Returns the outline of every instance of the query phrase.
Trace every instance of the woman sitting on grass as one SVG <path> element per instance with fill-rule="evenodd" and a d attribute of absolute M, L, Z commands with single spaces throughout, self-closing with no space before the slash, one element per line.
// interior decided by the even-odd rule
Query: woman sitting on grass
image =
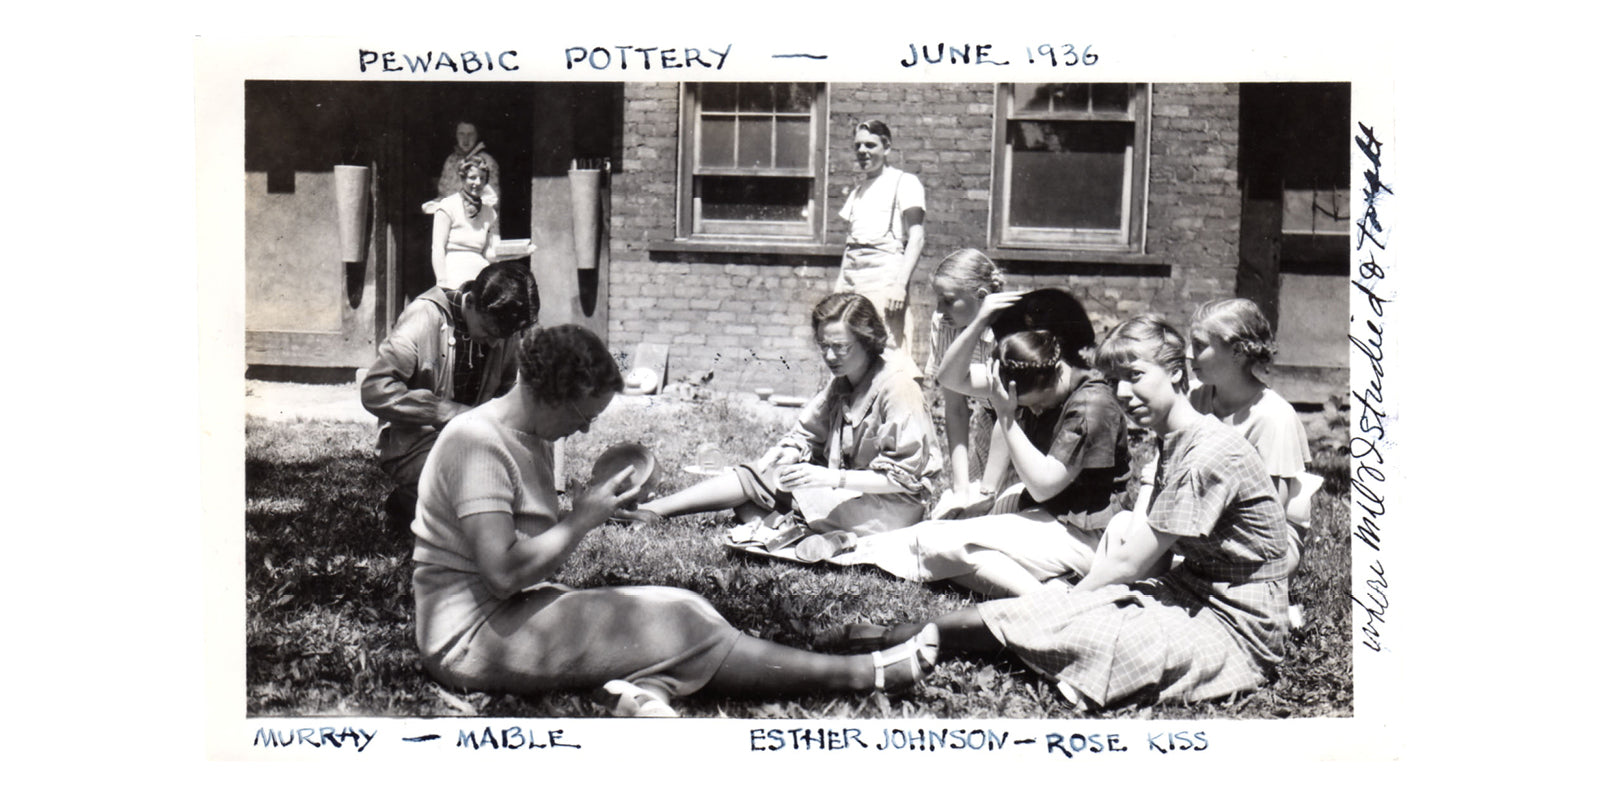
<path fill-rule="evenodd" d="M 1202 384 L 1190 393 L 1190 402 L 1198 412 L 1209 414 L 1236 428 L 1260 453 L 1280 501 L 1284 506 L 1297 549 L 1300 535 L 1309 525 L 1310 498 L 1322 483 L 1321 477 L 1305 472 L 1311 456 L 1307 433 L 1294 407 L 1266 384 L 1276 346 L 1271 325 L 1256 304 L 1248 299 L 1236 298 L 1209 302 L 1194 313 L 1190 329 L 1193 371 Z"/>
<path fill-rule="evenodd" d="M 946 615 L 935 622 L 947 649 L 971 651 L 1012 650 L 1033 668 L 1054 679 L 1063 694 L 1076 705 L 1103 707 L 1138 699 L 1201 701 L 1260 686 L 1285 655 L 1288 641 L 1288 577 L 1297 565 L 1283 511 L 1258 453 L 1240 434 L 1216 419 L 1198 412 L 1188 403 L 1184 337 L 1158 317 L 1141 316 L 1119 326 L 1097 350 L 1097 367 L 1117 382 L 1117 393 L 1128 415 L 1162 438 L 1148 512 L 1137 511 L 1121 538 L 1075 587 L 1057 584 L 1022 597 L 990 601 Z M 919 623 L 884 628 L 876 644 L 903 639 L 925 627 Z M 1182 562 L 1154 578 L 1138 580 L 1171 550 L 1184 556 Z"/>
<path fill-rule="evenodd" d="M 923 680 L 938 656 L 937 630 L 930 626 L 904 644 L 869 656 L 832 656 L 792 648 L 739 633 L 698 594 L 668 587 L 616 587 L 576 590 L 551 581 L 582 540 L 638 492 L 628 487 L 631 468 L 575 497 L 571 512 L 561 517 L 551 469 L 553 441 L 589 428 L 624 384 L 620 372 L 600 339 L 583 327 L 568 324 L 523 335 L 518 383 L 512 391 L 458 416 L 442 432 L 422 471 L 414 551 L 417 636 L 424 666 L 440 683 L 469 690 L 527 693 L 599 687 L 617 716 L 676 716 L 669 701 L 703 689 L 732 694 L 771 695 L 829 691 L 904 690 Z"/>
<path fill-rule="evenodd" d="M 987 509 L 1005 478 L 1009 466 L 1002 433 L 995 425 L 995 414 L 990 404 L 948 388 L 942 388 L 950 487 L 935 506 L 932 517 L 936 519 L 963 517 L 970 509 Z M 1004 290 L 1005 277 L 1001 270 L 979 250 L 965 247 L 946 256 L 935 269 L 932 282 L 937 308 L 931 320 L 930 352 L 924 374 L 937 375 L 956 339 L 969 330 L 983 308 L 986 299 Z M 975 342 L 968 347 L 967 377 L 975 383 L 988 373 L 988 359 L 996 342 L 986 320 L 972 335 Z"/>
<path fill-rule="evenodd" d="M 745 523 L 754 523 L 770 512 L 796 510 L 813 533 L 841 532 L 840 537 L 817 537 L 805 558 L 813 561 L 850 546 L 855 537 L 902 528 L 920 521 L 935 491 L 934 480 L 941 468 L 941 456 L 922 390 L 913 373 L 884 360 L 887 330 L 870 300 L 856 293 L 828 295 L 813 308 L 812 327 L 816 342 L 833 379 L 804 408 L 794 428 L 758 460 L 668 496 L 651 500 L 620 516 L 647 521 L 683 514 L 730 509 Z"/>
<path fill-rule="evenodd" d="M 1133 477 L 1125 420 L 1112 387 L 1091 371 L 1078 350 L 1094 343 L 1088 330 L 1064 346 L 1057 334 L 1044 331 L 1025 331 L 1005 336 L 995 348 L 995 364 L 977 387 L 962 380 L 959 391 L 984 397 L 994 408 L 1014 468 L 1024 487 L 1018 510 L 956 520 L 929 521 L 863 543 L 861 558 L 903 579 L 921 581 L 948 580 L 987 596 L 1008 597 L 1036 592 L 1057 576 L 1080 577 L 1088 572 L 1107 524 L 1125 505 L 1127 489 Z M 959 340 L 950 357 L 967 364 Z"/>

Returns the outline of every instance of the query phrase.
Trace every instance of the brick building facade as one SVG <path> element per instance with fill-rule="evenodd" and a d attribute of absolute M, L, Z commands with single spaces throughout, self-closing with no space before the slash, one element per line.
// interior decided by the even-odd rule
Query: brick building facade
<path fill-rule="evenodd" d="M 1102 331 L 1131 314 L 1151 310 L 1181 320 L 1200 302 L 1234 295 L 1239 259 L 1239 92 L 1236 84 L 1157 84 L 1150 87 L 1146 229 L 1143 254 L 1009 249 L 992 246 L 991 227 L 997 94 L 994 84 L 832 84 L 828 85 L 826 229 L 823 247 L 782 250 L 751 245 L 694 246 L 678 231 L 680 84 L 635 84 L 624 86 L 623 154 L 613 185 L 609 340 L 613 349 L 626 355 L 644 342 L 670 346 L 673 376 L 713 370 L 718 389 L 747 389 L 763 385 L 804 395 L 823 377 L 809 331 L 809 308 L 830 290 L 847 231 L 838 210 L 855 177 L 849 147 L 857 121 L 882 118 L 895 134 L 890 163 L 919 176 L 927 191 L 926 246 L 912 282 L 909 310 L 922 324 L 932 312 L 931 274 L 941 257 L 964 246 L 982 248 L 1003 267 L 1013 288 L 1066 287 L 1081 299 Z M 912 351 L 919 362 L 927 357 L 926 325 L 921 324 Z"/>
<path fill-rule="evenodd" d="M 432 222 L 418 207 L 433 194 L 440 160 L 453 146 L 454 119 L 474 119 L 503 169 L 502 235 L 536 242 L 530 265 L 539 281 L 545 323 L 579 322 L 601 332 L 626 364 L 647 345 L 668 350 L 667 381 L 713 372 L 712 389 L 808 394 L 825 377 L 809 331 L 809 310 L 833 285 L 848 232 L 838 213 L 857 175 L 851 146 L 857 122 L 881 118 L 894 132 L 889 163 L 918 176 L 926 190 L 926 246 L 911 282 L 912 354 L 926 359 L 932 271 L 944 256 L 962 247 L 980 248 L 1006 270 L 1011 288 L 1065 287 L 1080 298 L 1101 331 L 1137 312 L 1154 311 L 1180 322 L 1207 299 L 1251 296 L 1278 325 L 1280 356 L 1274 386 L 1293 401 L 1316 403 L 1346 391 L 1350 164 L 1349 84 L 1093 84 L 891 83 L 751 84 L 491 82 L 481 83 L 263 81 L 246 86 L 247 359 L 250 366 L 347 372 L 366 366 L 404 304 L 434 284 L 429 257 Z M 371 207 L 364 262 L 341 257 L 330 196 L 335 164 L 368 166 Z M 610 165 L 596 215 L 601 230 L 578 230 L 572 168 L 584 163 Z M 579 264 L 579 239 L 597 243 L 589 269 Z M 742 143 L 764 138 L 767 151 L 748 153 Z"/>

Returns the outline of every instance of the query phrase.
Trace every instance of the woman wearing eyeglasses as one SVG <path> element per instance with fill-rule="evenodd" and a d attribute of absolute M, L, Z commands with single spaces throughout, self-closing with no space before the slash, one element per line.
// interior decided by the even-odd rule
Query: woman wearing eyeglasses
<path fill-rule="evenodd" d="M 866 535 L 902 528 L 922 520 L 942 463 L 932 420 L 914 373 L 883 359 L 888 333 L 872 302 L 858 293 L 836 293 L 825 298 L 813 309 L 812 329 L 823 360 L 833 376 L 828 385 L 805 406 L 795 426 L 757 461 L 665 497 L 652 500 L 620 515 L 648 521 L 682 514 L 731 509 L 743 522 L 753 522 L 774 511 L 797 511 L 814 533 L 837 531 Z"/>
<path fill-rule="evenodd" d="M 639 492 L 626 470 L 573 496 L 570 510 L 563 515 L 552 475 L 553 442 L 588 428 L 624 386 L 619 370 L 600 338 L 580 325 L 562 325 L 523 335 L 519 344 L 519 381 L 510 392 L 460 415 L 442 432 L 422 471 L 413 554 L 417 639 L 424 668 L 445 685 L 469 690 L 524 693 L 597 688 L 611 713 L 620 716 L 677 717 L 672 700 L 703 690 L 726 695 L 769 696 L 817 692 L 906 691 L 921 682 L 937 663 L 938 630 L 931 626 L 905 643 L 866 655 L 844 656 L 813 653 L 742 634 L 703 597 L 685 589 L 659 586 L 570 587 L 555 581 L 578 546 Z"/>

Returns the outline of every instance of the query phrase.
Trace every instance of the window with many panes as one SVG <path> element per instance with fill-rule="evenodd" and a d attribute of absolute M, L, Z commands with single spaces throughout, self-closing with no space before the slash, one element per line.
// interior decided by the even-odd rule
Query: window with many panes
<path fill-rule="evenodd" d="M 1143 245 L 1149 105 L 1148 85 L 1097 83 L 1016 83 L 997 86 L 995 181 L 992 211 L 996 245 L 1030 248 L 1091 249 L 1140 252 Z"/>
<path fill-rule="evenodd" d="M 762 237 L 820 241 L 823 229 L 826 102 L 825 85 L 800 83 L 703 83 L 683 85 L 679 223 L 680 235 L 692 237 Z"/>

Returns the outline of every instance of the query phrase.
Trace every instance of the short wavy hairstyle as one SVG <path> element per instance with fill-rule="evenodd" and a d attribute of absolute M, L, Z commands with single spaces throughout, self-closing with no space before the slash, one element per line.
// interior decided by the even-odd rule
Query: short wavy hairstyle
<path fill-rule="evenodd" d="M 457 170 L 459 178 L 465 179 L 471 169 L 476 168 L 480 170 L 484 173 L 486 180 L 492 177 L 492 171 L 487 160 L 480 155 L 474 155 L 462 159 L 458 165 Z"/>
<path fill-rule="evenodd" d="M 522 261 L 507 261 L 489 264 L 478 275 L 461 286 L 459 291 L 469 298 L 474 310 L 488 318 L 497 332 L 504 336 L 515 334 L 537 324 L 541 303 L 536 282 L 527 263 Z"/>
<path fill-rule="evenodd" d="M 1229 298 L 1207 302 L 1194 312 L 1190 327 L 1191 331 L 1203 331 L 1230 347 L 1233 353 L 1246 358 L 1250 371 L 1260 377 L 1269 372 L 1277 347 L 1272 326 L 1257 304 L 1246 298 Z"/>
<path fill-rule="evenodd" d="M 830 294 L 817 303 L 813 310 L 812 319 L 813 336 L 820 338 L 823 327 L 832 322 L 843 322 L 856 341 L 875 357 L 880 357 L 887 345 L 888 335 L 885 325 L 871 301 L 862 295 L 850 292 Z"/>
<path fill-rule="evenodd" d="M 1134 360 L 1146 359 L 1179 376 L 1173 384 L 1178 392 L 1186 394 L 1190 386 L 1187 358 L 1187 340 L 1177 329 L 1160 316 L 1152 314 L 1143 314 L 1121 323 L 1107 335 L 1094 353 L 1094 366 L 1109 379 L 1115 381 Z"/>
<path fill-rule="evenodd" d="M 519 350 L 519 386 L 545 405 L 555 405 L 622 391 L 624 381 L 617 364 L 598 335 L 586 328 L 572 323 L 546 328 L 536 328 L 522 333 Z"/>
<path fill-rule="evenodd" d="M 855 127 L 856 131 L 865 131 L 881 139 L 886 147 L 892 147 L 892 137 L 889 126 L 881 120 L 877 119 L 871 119 L 858 123 Z"/>

